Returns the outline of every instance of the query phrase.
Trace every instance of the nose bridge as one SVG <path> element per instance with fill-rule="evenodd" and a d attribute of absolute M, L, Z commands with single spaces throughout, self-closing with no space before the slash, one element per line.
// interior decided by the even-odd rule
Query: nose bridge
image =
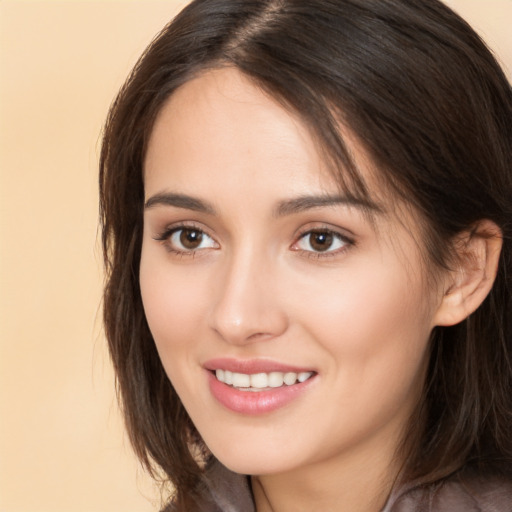
<path fill-rule="evenodd" d="M 242 344 L 266 338 L 271 338 L 279 335 L 286 329 L 287 321 L 285 311 L 276 293 L 276 287 L 278 283 L 275 278 L 275 261 L 265 255 L 265 251 L 257 251 L 248 243 L 235 249 L 223 263 L 223 267 L 216 282 L 217 286 L 216 300 L 213 306 L 211 325 L 214 330 L 226 341 L 233 344 Z"/>

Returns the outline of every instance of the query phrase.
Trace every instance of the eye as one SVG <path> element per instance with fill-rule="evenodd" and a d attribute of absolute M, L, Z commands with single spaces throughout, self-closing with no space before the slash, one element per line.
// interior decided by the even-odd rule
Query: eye
<path fill-rule="evenodd" d="M 338 233 L 332 231 L 330 230 L 322 229 L 320 230 L 312 230 L 302 235 L 298 241 L 294 244 L 293 248 L 296 249 L 310 252 L 321 253 L 332 253 L 341 250 L 346 246 L 352 244 L 349 240 Z"/>
<path fill-rule="evenodd" d="M 182 254 L 185 253 L 192 253 L 199 250 L 211 248 L 217 248 L 218 244 L 208 235 L 200 229 L 194 227 L 190 227 L 180 226 L 182 227 L 173 228 L 167 231 L 157 238 L 157 240 L 164 242 L 169 251 Z"/>

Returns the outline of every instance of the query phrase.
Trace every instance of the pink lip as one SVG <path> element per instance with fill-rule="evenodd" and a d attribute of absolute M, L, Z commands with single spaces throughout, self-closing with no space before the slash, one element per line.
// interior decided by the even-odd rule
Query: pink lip
<path fill-rule="evenodd" d="M 311 370 L 299 368 L 263 360 L 241 361 L 230 359 L 215 359 L 207 362 L 204 366 L 207 370 L 207 375 L 210 391 L 215 399 L 226 408 L 234 412 L 253 416 L 272 412 L 289 404 L 305 392 L 316 379 L 316 374 L 304 382 L 256 392 L 250 391 L 242 391 L 221 382 L 215 376 L 212 371 L 219 368 L 240 373 L 253 374 L 262 372 L 267 373 L 273 371 L 298 373 Z"/>
<path fill-rule="evenodd" d="M 229 358 L 217 358 L 206 361 L 203 366 L 208 370 L 213 371 L 217 369 L 221 369 L 239 373 L 249 374 L 279 372 L 289 372 L 300 373 L 302 372 L 315 371 L 310 368 L 297 367 L 269 360 L 262 359 L 244 360 L 240 360 Z"/>

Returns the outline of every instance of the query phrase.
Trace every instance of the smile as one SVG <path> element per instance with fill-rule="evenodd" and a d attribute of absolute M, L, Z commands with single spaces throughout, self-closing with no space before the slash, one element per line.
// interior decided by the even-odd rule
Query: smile
<path fill-rule="evenodd" d="M 309 371 L 304 368 L 294 368 L 284 364 L 264 361 L 237 361 L 229 359 L 219 359 L 206 363 L 205 368 L 211 394 L 214 399 L 225 408 L 233 412 L 245 415 L 262 415 L 270 413 L 299 401 L 301 396 L 308 395 L 308 390 L 315 389 L 320 377 L 316 371 Z"/>
<path fill-rule="evenodd" d="M 287 386 L 291 386 L 297 383 L 302 383 L 309 379 L 313 374 L 313 372 L 280 372 L 276 371 L 267 373 L 263 373 L 245 374 L 222 369 L 217 369 L 215 372 L 216 379 L 223 383 L 243 391 L 253 391 L 255 392 Z"/>

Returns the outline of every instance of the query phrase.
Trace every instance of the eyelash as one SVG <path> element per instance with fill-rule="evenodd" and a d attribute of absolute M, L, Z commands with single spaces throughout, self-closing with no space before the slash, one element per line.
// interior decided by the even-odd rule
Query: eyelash
<path fill-rule="evenodd" d="M 217 245 L 218 245 L 208 233 L 204 229 L 192 224 L 183 224 L 171 227 L 166 229 L 159 235 L 154 238 L 157 241 L 161 242 L 169 253 L 182 257 L 195 257 L 196 255 L 201 249 L 197 249 L 183 250 L 177 249 L 172 245 L 171 240 L 172 236 L 182 231 L 196 232 L 202 236 L 205 235 L 213 241 Z"/>
<path fill-rule="evenodd" d="M 291 249 L 295 251 L 300 252 L 310 258 L 318 259 L 334 257 L 345 252 L 355 245 L 354 240 L 330 228 L 324 227 L 316 227 L 300 232 L 295 242 L 291 245 Z M 176 249 L 171 243 L 172 236 L 184 230 L 196 232 L 201 236 L 205 235 L 212 240 L 213 243 L 218 246 L 217 242 L 203 229 L 192 224 L 182 224 L 165 229 L 160 235 L 153 238 L 157 241 L 161 242 L 169 253 L 177 255 L 181 257 L 195 257 L 199 251 L 203 250 L 204 248 L 184 250 Z M 330 236 L 336 241 L 343 243 L 343 246 L 334 250 L 318 251 L 302 249 L 297 246 L 301 241 L 314 234 L 320 234 Z"/>
<path fill-rule="evenodd" d="M 309 258 L 318 259 L 335 257 L 345 252 L 355 245 L 355 241 L 347 236 L 336 231 L 328 227 L 319 226 L 319 227 L 305 229 L 297 236 L 297 241 L 292 244 L 292 250 L 299 251 L 304 254 Z M 335 250 L 317 251 L 301 249 L 298 244 L 308 236 L 315 235 L 313 234 L 318 234 L 332 236 L 334 240 L 343 243 L 343 246 Z"/>

